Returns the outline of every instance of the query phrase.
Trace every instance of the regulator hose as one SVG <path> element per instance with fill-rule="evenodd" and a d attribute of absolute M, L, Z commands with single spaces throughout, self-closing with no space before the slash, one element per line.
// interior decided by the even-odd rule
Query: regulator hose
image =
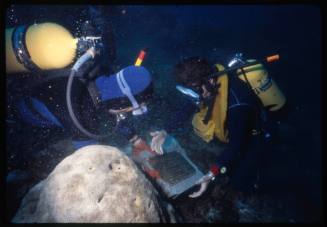
<path fill-rule="evenodd" d="M 71 92 L 73 80 L 75 75 L 78 71 L 81 66 L 90 59 L 94 58 L 95 54 L 95 51 L 93 47 L 92 47 L 83 54 L 76 62 L 72 68 L 68 79 L 66 90 L 66 99 L 68 111 L 71 118 L 76 127 L 85 135 L 89 137 L 97 140 L 102 139 L 106 137 L 105 135 L 97 135 L 92 133 L 87 130 L 80 124 L 75 115 L 72 107 L 71 96 Z"/>

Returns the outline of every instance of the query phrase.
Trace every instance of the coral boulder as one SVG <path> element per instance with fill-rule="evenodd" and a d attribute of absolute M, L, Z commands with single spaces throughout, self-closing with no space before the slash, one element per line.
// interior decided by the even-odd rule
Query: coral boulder
<path fill-rule="evenodd" d="M 113 223 L 126 222 L 166 222 L 165 217 L 158 193 L 152 185 L 129 157 L 115 147 L 99 145 L 92 145 L 81 148 L 60 162 L 50 174 L 47 178 L 36 185 L 29 191 L 22 201 L 21 206 L 12 220 L 14 223 L 49 222 L 71 223 L 69 222 L 84 222 L 90 223 L 97 222 L 109 222 Z"/>

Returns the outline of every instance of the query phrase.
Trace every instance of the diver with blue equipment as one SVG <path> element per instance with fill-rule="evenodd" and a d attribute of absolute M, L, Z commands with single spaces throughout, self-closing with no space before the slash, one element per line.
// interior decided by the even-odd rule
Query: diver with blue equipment
<path fill-rule="evenodd" d="M 86 144 L 85 139 L 99 140 L 108 136 L 95 133 L 99 125 L 97 112 L 105 109 L 111 121 L 116 122 L 115 129 L 128 138 L 135 135 L 132 126 L 127 127 L 123 116 L 130 112 L 135 116 L 145 114 L 147 109 L 144 103 L 150 98 L 153 90 L 152 79 L 149 71 L 140 65 L 127 67 L 112 75 L 95 75 L 100 72 L 94 70 L 97 62 L 95 58 L 100 51 L 104 52 L 101 37 L 88 36 L 76 39 L 63 27 L 54 23 L 41 23 L 29 27 L 23 26 L 6 30 L 6 69 L 7 73 L 33 72 L 43 70 L 48 70 L 40 81 L 34 85 L 30 95 L 21 99 L 18 103 L 18 108 L 23 120 L 32 125 L 42 127 L 60 127 L 75 139 L 76 148 L 80 146 L 77 141 L 84 141 L 80 144 Z M 77 51 L 82 53 L 84 49 L 85 53 L 81 55 L 70 70 L 60 69 L 70 64 L 77 55 Z M 131 105 L 133 109 L 125 109 Z M 54 54 L 60 55 L 55 58 Z M 38 40 L 33 42 L 27 40 Z M 58 44 L 58 40 L 63 41 Z"/>
<path fill-rule="evenodd" d="M 99 56 L 107 51 L 102 37 L 93 35 L 92 31 L 79 38 L 74 38 L 69 31 L 59 24 L 51 23 L 43 23 L 6 29 L 6 68 L 7 74 L 32 74 L 37 78 L 24 95 L 16 103 L 20 118 L 29 125 L 64 134 L 71 138 L 75 149 L 97 143 L 110 144 L 114 143 L 111 136 L 118 135 L 126 139 L 131 147 L 130 157 L 140 165 L 143 170 L 162 187 L 168 197 L 176 197 L 189 188 L 193 186 L 194 181 L 204 176 L 186 155 L 175 139 L 164 130 L 154 130 L 150 132 L 150 142 L 139 136 L 133 125 L 134 121 L 148 115 L 148 104 L 153 95 L 153 83 L 151 73 L 142 65 L 146 52 L 141 50 L 134 64 L 118 70 L 113 65 L 108 72 L 101 72 L 99 65 L 104 63 Z M 168 173 L 163 166 L 170 166 Z M 27 79 L 32 81 L 32 76 Z M 107 73 L 111 71 L 115 73 Z"/>
<path fill-rule="evenodd" d="M 148 70 L 141 65 L 146 53 L 142 50 L 136 60 L 135 64 L 124 68 L 118 71 L 114 61 L 114 52 L 109 47 L 115 48 L 113 44 L 108 44 L 108 39 L 104 40 L 104 36 L 112 35 L 97 18 L 101 15 L 97 9 L 91 6 L 92 24 L 89 20 L 83 24 L 82 37 L 76 38 L 64 27 L 58 24 L 50 22 L 28 25 L 22 25 L 6 29 L 6 70 L 7 74 L 15 75 L 24 81 L 24 75 L 34 74 L 27 79 L 30 86 L 22 93 L 17 91 L 19 97 L 15 102 L 18 114 L 25 123 L 40 128 L 51 129 L 55 132 L 63 133 L 72 138 L 74 147 L 79 148 L 83 146 L 100 142 L 106 142 L 110 133 L 121 135 L 131 143 L 136 152 L 146 150 L 154 154 L 163 152 L 162 148 L 164 131 L 150 132 L 153 139 L 150 146 L 136 133 L 130 116 L 139 117 L 146 114 L 148 110 L 146 104 L 152 96 L 153 90 L 152 78 Z M 104 58 L 113 61 L 105 63 Z M 71 69 L 67 68 L 75 61 Z M 22 88 L 25 82 L 21 82 Z"/>

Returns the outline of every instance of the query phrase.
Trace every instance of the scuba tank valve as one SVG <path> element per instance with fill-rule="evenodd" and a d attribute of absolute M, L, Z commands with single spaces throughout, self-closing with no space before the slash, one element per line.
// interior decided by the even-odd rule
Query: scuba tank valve
<path fill-rule="evenodd" d="M 91 48 L 94 47 L 97 54 L 100 54 L 100 50 L 103 48 L 102 37 L 98 36 L 84 36 L 86 37 L 82 37 L 78 38 L 77 47 L 77 48 L 80 53 L 86 53 L 84 52 Z"/>
<path fill-rule="evenodd" d="M 241 68 L 243 68 L 258 64 L 262 62 L 265 63 L 270 63 L 279 60 L 279 55 L 277 54 L 275 55 L 267 56 L 267 57 L 262 59 L 249 62 L 245 62 L 241 65 L 238 64 L 234 66 L 232 65 L 228 68 L 224 70 L 214 73 L 208 76 L 209 78 L 207 79 L 215 78 L 221 75 L 237 70 Z"/>

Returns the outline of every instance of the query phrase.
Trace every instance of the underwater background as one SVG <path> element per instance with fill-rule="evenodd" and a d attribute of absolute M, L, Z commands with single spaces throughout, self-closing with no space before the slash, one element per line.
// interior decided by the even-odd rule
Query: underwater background
<path fill-rule="evenodd" d="M 321 91 L 322 86 L 321 71 L 321 22 L 320 7 L 313 5 L 284 5 L 113 5 L 101 6 L 105 15 L 103 23 L 112 23 L 116 53 L 115 67 L 119 69 L 133 64 L 140 50 L 146 48 L 147 52 L 143 65 L 151 72 L 154 79 L 155 97 L 150 106 L 150 117 L 138 125 L 138 129 L 143 132 L 154 125 L 164 125 L 170 112 L 181 105 L 185 105 L 185 100 L 177 93 L 172 72 L 173 66 L 185 57 L 198 56 L 204 57 L 213 63 L 219 62 L 226 64 L 236 52 L 242 52 L 246 58 L 260 59 L 268 55 L 279 54 L 280 60 L 268 66 L 268 71 L 285 95 L 289 106 L 288 113 L 280 117 L 279 140 L 266 156 L 270 164 L 264 168 L 266 182 L 262 194 L 238 203 L 238 212 L 231 209 L 221 201 L 219 205 L 212 200 L 215 188 L 200 199 L 183 199 L 173 202 L 184 218 L 186 222 L 217 222 L 222 221 L 243 222 L 317 222 L 322 218 L 321 143 L 321 112 L 322 108 Z M 6 75 L 7 118 L 6 123 L 7 199 L 6 204 L 9 221 L 14 214 L 24 194 L 37 182 L 45 178 L 62 159 L 73 152 L 71 145 L 62 134 L 51 132 L 47 129 L 34 129 L 20 122 L 14 113 L 13 101 L 17 95 L 25 95 L 16 78 Z M 23 24 L 38 23 L 49 21 L 58 23 L 69 29 L 75 36 L 79 35 L 81 24 L 87 20 L 92 19 L 92 9 L 86 5 L 12 5 L 7 8 L 6 28 Z M 209 169 L 205 162 L 215 156 L 216 146 L 203 143 L 192 134 L 190 119 L 179 122 L 179 128 L 174 134 L 191 158 L 204 172 Z M 228 211 L 219 213 L 224 205 Z M 107 141 L 112 146 L 118 141 Z M 240 209 L 244 215 L 240 219 Z"/>

